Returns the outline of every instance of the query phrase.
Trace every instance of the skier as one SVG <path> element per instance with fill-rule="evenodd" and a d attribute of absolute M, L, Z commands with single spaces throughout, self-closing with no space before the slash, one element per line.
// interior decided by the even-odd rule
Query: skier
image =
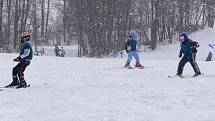
<path fill-rule="evenodd" d="M 41 55 L 44 55 L 45 54 L 45 50 L 42 46 L 41 48 Z"/>
<path fill-rule="evenodd" d="M 117 49 L 116 51 L 115 49 L 112 53 L 112 57 L 117 57 L 118 55 Z"/>
<path fill-rule="evenodd" d="M 141 65 L 140 62 L 139 56 L 137 52 L 136 46 L 137 46 L 136 36 L 136 32 L 132 31 L 128 33 L 129 38 L 128 39 L 125 46 L 126 51 L 128 54 L 128 58 L 126 63 L 124 67 L 127 68 L 131 68 L 130 64 L 132 59 L 132 57 L 133 55 L 136 61 L 136 63 L 135 67 L 138 68 L 143 68 L 145 67 Z"/>
<path fill-rule="evenodd" d="M 64 57 L 66 53 L 64 49 L 62 48 L 64 47 L 61 47 L 60 52 L 60 57 Z"/>
<path fill-rule="evenodd" d="M 182 77 L 183 70 L 186 63 L 189 62 L 191 65 L 195 73 L 193 76 L 194 77 L 199 76 L 197 75 L 201 75 L 201 73 L 197 63 L 196 62 L 195 58 L 196 58 L 197 49 L 195 48 L 199 47 L 199 46 L 198 42 L 192 41 L 192 40 L 188 38 L 188 34 L 187 32 L 183 32 L 179 37 L 179 41 L 181 42 L 181 47 L 179 55 L 179 57 L 182 57 L 182 58 L 179 63 L 177 72 L 177 76 Z M 183 57 L 182 56 L 183 53 Z"/>
<path fill-rule="evenodd" d="M 205 61 L 212 61 L 212 57 L 213 55 L 211 51 L 209 51 L 208 55 Z"/>
<path fill-rule="evenodd" d="M 8 85 L 5 87 L 18 86 L 15 88 L 26 88 L 27 86 L 27 84 L 24 78 L 24 72 L 26 68 L 26 67 L 30 65 L 30 61 L 32 60 L 33 54 L 32 48 L 29 41 L 30 41 L 30 33 L 26 32 L 22 32 L 20 38 L 21 36 L 21 40 L 20 53 L 18 57 L 14 59 L 15 62 L 19 62 L 18 63 L 13 69 L 12 74 L 13 81 Z M 18 74 L 18 78 L 17 76 Z"/>
<path fill-rule="evenodd" d="M 55 44 L 55 49 L 54 50 L 56 57 L 59 56 L 60 56 L 60 50 L 58 46 L 56 45 Z"/>

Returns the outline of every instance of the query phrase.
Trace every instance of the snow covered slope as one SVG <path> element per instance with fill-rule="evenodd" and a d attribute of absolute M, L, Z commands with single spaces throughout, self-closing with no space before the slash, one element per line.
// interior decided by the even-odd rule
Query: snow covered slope
<path fill-rule="evenodd" d="M 215 42 L 215 31 L 211 29 L 207 29 L 194 33 L 190 38 L 199 42 L 201 46 L 197 58 L 200 68 L 204 75 L 194 78 L 191 77 L 194 73 L 189 63 L 186 65 L 184 73 L 187 78 L 168 78 L 167 75 L 176 73 L 177 65 L 180 59 L 178 58 L 179 44 L 159 49 L 153 52 L 140 53 L 142 64 L 147 67 L 144 69 L 122 69 L 127 57 L 121 58 L 106 58 L 102 59 L 86 58 L 60 58 L 44 56 L 35 56 L 30 66 L 25 71 L 27 82 L 31 84 L 31 87 L 24 89 L 2 89 L 5 91 L 0 91 L 0 121 L 215 121 L 215 65 L 214 61 L 210 62 L 205 62 L 209 49 L 207 44 L 212 41 Z M 0 85 L 2 86 L 11 82 L 11 72 L 16 63 L 11 62 L 18 54 L 0 54 Z"/>

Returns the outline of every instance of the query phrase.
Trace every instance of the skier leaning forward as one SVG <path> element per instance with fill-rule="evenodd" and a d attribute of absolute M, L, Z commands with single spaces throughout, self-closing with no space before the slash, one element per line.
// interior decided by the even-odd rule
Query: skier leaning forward
<path fill-rule="evenodd" d="M 139 56 L 137 52 L 136 46 L 137 46 L 136 36 L 136 32 L 131 31 L 130 33 L 129 31 L 129 37 L 127 42 L 126 43 L 125 47 L 126 51 L 128 54 L 128 58 L 126 63 L 124 67 L 127 68 L 131 68 L 130 64 L 132 60 L 133 55 L 136 61 L 136 63 L 135 67 L 138 68 L 143 68 L 145 67 L 141 65 L 140 62 Z"/>
<path fill-rule="evenodd" d="M 26 67 L 30 65 L 30 61 L 32 60 L 33 54 L 32 48 L 29 41 L 30 41 L 30 34 L 27 32 L 22 32 L 20 38 L 21 36 L 21 42 L 20 53 L 18 57 L 14 59 L 15 62 L 19 62 L 18 63 L 13 69 L 12 74 L 13 81 L 8 85 L 5 87 L 18 86 L 15 88 L 23 88 L 27 87 L 27 84 L 24 78 L 24 72 L 26 68 Z"/>
<path fill-rule="evenodd" d="M 182 75 L 185 64 L 188 62 L 190 63 L 195 73 L 193 76 L 194 77 L 199 76 L 197 75 L 201 75 L 201 73 L 197 63 L 196 62 L 196 57 L 197 49 L 195 48 L 199 47 L 199 46 L 198 42 L 192 41 L 192 40 L 188 38 L 188 34 L 185 32 L 183 32 L 179 37 L 179 39 L 181 43 L 181 47 L 179 55 L 179 57 L 182 57 L 182 58 L 179 63 L 178 65 L 177 76 L 181 77 Z M 182 56 L 183 53 L 183 57 Z"/>

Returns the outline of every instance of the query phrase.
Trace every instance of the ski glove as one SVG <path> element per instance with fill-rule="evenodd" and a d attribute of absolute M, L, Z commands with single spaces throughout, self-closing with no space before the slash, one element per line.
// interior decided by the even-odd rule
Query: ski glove
<path fill-rule="evenodd" d="M 21 59 L 18 57 L 13 60 L 13 61 L 17 62 Z"/>
<path fill-rule="evenodd" d="M 192 41 L 191 44 L 192 47 L 199 47 L 200 46 L 198 42 L 194 41 Z"/>

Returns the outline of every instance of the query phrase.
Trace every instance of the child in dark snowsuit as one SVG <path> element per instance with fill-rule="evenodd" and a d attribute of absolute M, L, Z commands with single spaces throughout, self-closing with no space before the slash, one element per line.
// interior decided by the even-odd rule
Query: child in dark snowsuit
<path fill-rule="evenodd" d="M 56 57 L 59 56 L 60 56 L 60 50 L 58 46 L 56 45 L 55 44 L 55 49 L 54 50 Z"/>
<path fill-rule="evenodd" d="M 126 63 L 124 67 L 127 68 L 131 67 L 130 66 L 131 61 L 132 59 L 132 57 L 133 55 L 136 61 L 136 63 L 135 67 L 139 68 L 143 68 L 143 67 L 140 63 L 139 55 L 138 54 L 136 48 L 137 44 L 136 37 L 136 32 L 129 32 L 129 38 L 127 42 L 126 43 L 125 47 L 126 51 L 128 54 L 128 58 Z"/>
<path fill-rule="evenodd" d="M 30 61 L 32 60 L 33 54 L 32 48 L 29 41 L 30 41 L 30 34 L 27 32 L 23 32 L 21 35 L 21 42 L 20 53 L 18 57 L 13 60 L 19 63 L 13 68 L 12 75 L 13 81 L 8 85 L 5 87 L 18 86 L 15 88 L 23 88 L 27 87 L 27 84 L 24 78 L 24 72 L 26 68 L 26 67 L 30 65 Z"/>
<path fill-rule="evenodd" d="M 188 38 L 188 34 L 185 32 L 183 32 L 180 36 L 181 47 L 179 55 L 179 57 L 182 57 L 182 58 L 179 63 L 177 72 L 177 76 L 182 76 L 183 70 L 186 63 L 189 62 L 191 65 L 195 73 L 193 76 L 194 77 L 199 76 L 197 75 L 201 75 L 201 73 L 197 63 L 196 62 L 195 58 L 196 58 L 197 49 L 195 48 L 199 47 L 199 46 L 198 42 L 192 41 L 192 40 Z M 182 56 L 183 53 L 183 57 Z"/>

